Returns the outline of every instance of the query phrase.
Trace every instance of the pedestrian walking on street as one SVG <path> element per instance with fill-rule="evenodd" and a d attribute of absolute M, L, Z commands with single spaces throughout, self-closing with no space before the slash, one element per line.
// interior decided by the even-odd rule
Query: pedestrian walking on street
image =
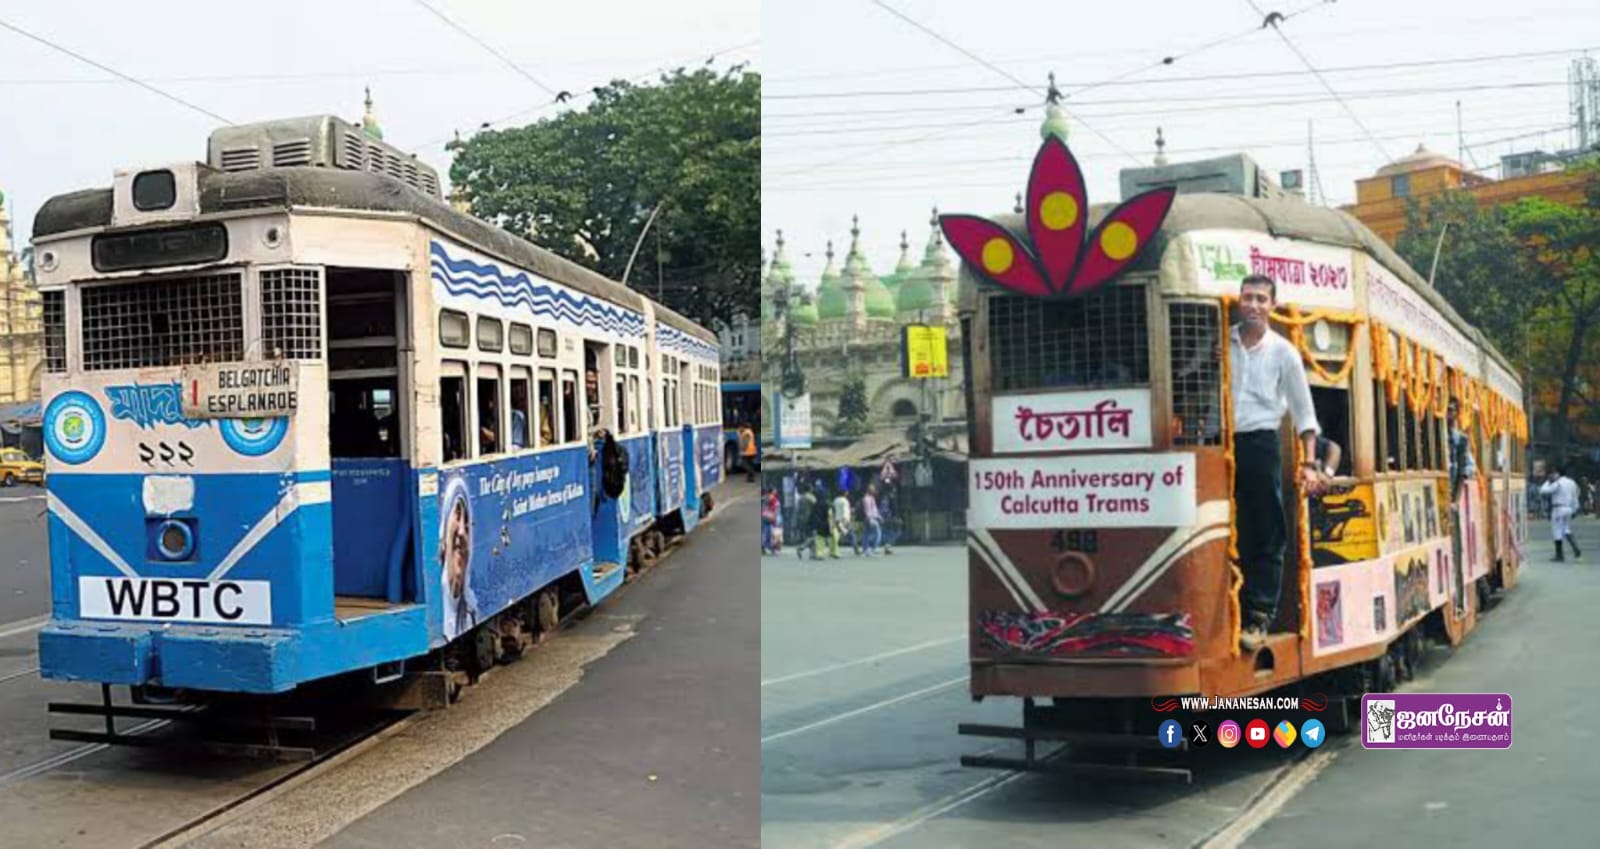
<path fill-rule="evenodd" d="M 865 554 L 871 557 L 882 544 L 882 518 L 876 498 L 876 485 L 870 485 L 862 499 L 863 519 L 866 525 Z"/>
<path fill-rule="evenodd" d="M 755 478 L 755 464 L 757 453 L 757 443 L 755 433 L 748 423 L 742 423 L 738 433 L 738 440 L 740 451 L 740 457 L 746 477 L 746 482 L 753 482 Z"/>
<path fill-rule="evenodd" d="M 1540 493 L 1551 498 L 1551 523 L 1555 554 L 1551 562 L 1564 562 L 1563 549 L 1564 541 L 1572 547 L 1574 560 L 1581 560 L 1581 551 L 1571 533 L 1570 521 L 1578 506 L 1579 497 L 1576 483 L 1564 475 L 1559 466 L 1552 466 L 1547 481 L 1540 489 Z"/>
<path fill-rule="evenodd" d="M 773 535 L 777 522 L 777 515 L 778 509 L 776 493 L 774 490 L 766 490 L 761 497 L 762 547 L 763 555 L 777 553 L 773 543 Z"/>
<path fill-rule="evenodd" d="M 804 560 L 808 552 L 813 560 L 818 559 L 819 555 L 818 545 L 822 531 L 822 515 L 824 508 L 813 489 L 802 488 L 796 512 L 797 558 Z"/>
<path fill-rule="evenodd" d="M 851 511 L 846 491 L 841 487 L 832 501 L 830 518 L 831 522 L 830 555 L 831 559 L 839 559 L 839 543 L 843 535 L 849 532 Z"/>

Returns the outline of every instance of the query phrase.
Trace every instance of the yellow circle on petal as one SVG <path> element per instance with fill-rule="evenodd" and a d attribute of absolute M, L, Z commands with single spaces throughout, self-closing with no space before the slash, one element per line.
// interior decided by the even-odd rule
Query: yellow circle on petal
<path fill-rule="evenodd" d="M 1124 260 L 1134 253 L 1138 245 L 1137 235 L 1132 227 L 1122 222 L 1114 222 L 1102 232 L 1100 240 L 1102 249 L 1108 257 L 1114 260 Z"/>
<path fill-rule="evenodd" d="M 982 264 L 987 271 L 992 274 L 998 274 L 1006 272 L 1012 265 L 1014 261 L 1014 252 L 1010 245 L 1002 238 L 996 237 L 986 242 L 982 250 Z"/>
<path fill-rule="evenodd" d="M 1056 191 L 1048 194 L 1040 203 L 1040 218 L 1046 228 L 1057 231 L 1064 230 L 1072 226 L 1077 222 L 1079 210 L 1076 200 L 1066 192 Z"/>

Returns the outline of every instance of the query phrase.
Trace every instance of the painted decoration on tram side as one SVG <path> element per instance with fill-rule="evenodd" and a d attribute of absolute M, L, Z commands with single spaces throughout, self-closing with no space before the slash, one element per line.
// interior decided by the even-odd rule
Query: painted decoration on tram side
<path fill-rule="evenodd" d="M 1058 137 L 1047 136 L 1035 157 L 1027 186 L 1026 242 L 993 221 L 970 215 L 942 215 L 939 220 L 946 239 L 970 269 L 1005 289 L 1033 297 L 1081 296 L 1103 285 L 1135 261 L 1155 238 L 1177 192 L 1169 187 L 1143 192 L 1112 210 L 1085 240 L 1090 208 L 1082 172 L 1072 152 Z"/>
<path fill-rule="evenodd" d="M 1310 498 L 1310 530 L 1313 564 L 1317 567 L 1375 559 L 1380 555 L 1372 484 L 1336 486 L 1321 496 Z"/>
<path fill-rule="evenodd" d="M 1192 615 L 1185 613 L 1114 613 L 1046 611 L 1032 612 L 987 610 L 978 615 L 978 629 L 992 647 L 1006 653 L 1054 656 L 1093 655 L 1144 657 L 1184 657 L 1193 653 Z"/>
<path fill-rule="evenodd" d="M 1117 448 L 1142 448 L 1151 446 L 1150 389 L 1140 389 L 997 396 L 992 401 L 993 450 L 997 453 L 1031 453 L 1070 450 Z"/>
<path fill-rule="evenodd" d="M 592 560 L 592 541 L 589 529 L 590 503 L 586 496 L 589 472 L 587 450 L 581 447 L 513 457 L 441 472 L 438 548 L 444 636 L 450 640 L 561 575 L 561 566 Z"/>
<path fill-rule="evenodd" d="M 1417 550 L 1396 558 L 1393 570 L 1396 626 L 1403 627 L 1431 610 L 1428 579 L 1429 551 Z"/>
<path fill-rule="evenodd" d="M 1341 646 L 1344 641 L 1344 630 L 1342 618 L 1341 583 L 1336 580 L 1317 582 L 1315 596 L 1317 649 Z"/>
<path fill-rule="evenodd" d="M 1041 458 L 976 458 L 969 461 L 971 472 L 969 526 L 983 528 L 1037 528 L 1182 527 L 1196 523 L 1195 457 L 1190 453 L 1139 455 L 1101 455 Z"/>
<path fill-rule="evenodd" d="M 1252 274 L 1264 274 L 1277 282 L 1279 302 L 1302 306 L 1351 309 L 1355 307 L 1354 284 L 1354 254 L 1351 250 L 1298 240 L 1279 238 L 1266 233 L 1240 230 L 1196 230 L 1186 234 L 1200 292 L 1212 295 L 1237 295 L 1243 278 Z"/>

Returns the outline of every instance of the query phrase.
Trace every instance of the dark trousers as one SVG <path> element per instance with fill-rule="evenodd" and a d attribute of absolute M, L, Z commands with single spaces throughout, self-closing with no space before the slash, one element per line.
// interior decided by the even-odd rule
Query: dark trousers
<path fill-rule="evenodd" d="M 1282 467 L 1278 431 L 1237 432 L 1234 437 L 1237 542 L 1243 579 L 1241 599 L 1247 622 L 1251 614 L 1271 618 L 1275 615 L 1281 590 L 1286 534 L 1282 495 Z"/>

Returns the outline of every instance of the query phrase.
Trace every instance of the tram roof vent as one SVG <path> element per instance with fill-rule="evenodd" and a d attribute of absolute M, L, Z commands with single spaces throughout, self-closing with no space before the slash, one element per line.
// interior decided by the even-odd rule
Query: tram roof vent
<path fill-rule="evenodd" d="M 1162 187 L 1176 187 L 1179 193 L 1222 193 L 1257 198 L 1294 198 L 1300 195 L 1283 189 L 1246 154 L 1236 154 L 1217 158 L 1153 166 L 1123 169 L 1120 173 L 1120 188 L 1124 200 L 1150 189 Z"/>
<path fill-rule="evenodd" d="M 207 162 L 212 167 L 228 171 L 255 170 L 274 167 L 309 166 L 371 171 L 386 173 L 424 193 L 442 201 L 437 173 L 434 169 L 395 147 L 368 135 L 358 126 L 335 116 L 325 115 L 279 120 L 221 128 L 212 133 L 208 142 Z"/>

